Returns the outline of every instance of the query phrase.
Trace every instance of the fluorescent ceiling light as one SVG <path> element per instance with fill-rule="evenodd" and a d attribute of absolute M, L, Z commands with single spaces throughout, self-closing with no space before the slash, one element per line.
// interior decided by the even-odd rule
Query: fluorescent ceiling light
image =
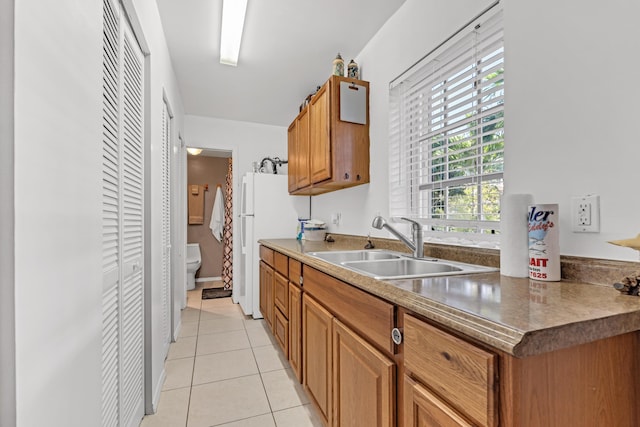
<path fill-rule="evenodd" d="M 195 156 L 195 155 L 199 155 L 203 150 L 199 148 L 194 148 L 188 147 L 187 150 L 188 153 Z"/>
<path fill-rule="evenodd" d="M 223 0 L 222 22 L 221 31 L 220 60 L 220 64 L 235 66 L 237 65 L 243 30 L 246 10 L 248 0 Z"/>

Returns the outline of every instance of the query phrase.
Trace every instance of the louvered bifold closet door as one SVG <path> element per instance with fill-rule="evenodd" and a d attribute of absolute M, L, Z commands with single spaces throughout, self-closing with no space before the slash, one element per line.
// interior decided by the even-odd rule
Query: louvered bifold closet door
<path fill-rule="evenodd" d="M 103 201 L 102 220 L 103 242 L 103 316 L 102 339 L 102 425 L 106 427 L 111 426 L 118 426 L 119 420 L 119 315 L 120 241 L 120 161 L 119 138 L 119 24 L 118 13 L 109 0 L 104 0 L 103 34 Z"/>
<path fill-rule="evenodd" d="M 171 314 L 170 310 L 171 272 L 171 227 L 170 182 L 170 168 L 171 146 L 170 140 L 171 130 L 170 126 L 171 120 L 167 104 L 163 102 L 162 127 L 162 230 L 162 244 L 163 250 L 162 255 L 162 290 L 161 295 L 162 301 L 162 336 L 164 346 L 165 358 L 168 353 L 171 340 Z"/>
<path fill-rule="evenodd" d="M 123 161 L 122 189 L 123 197 L 123 275 L 122 298 L 122 365 L 121 398 L 123 426 L 137 425 L 144 414 L 143 344 L 143 162 L 143 55 L 130 29 L 125 26 L 122 63 L 123 61 Z"/>
<path fill-rule="evenodd" d="M 102 426 L 138 426 L 144 414 L 143 365 L 143 122 L 143 56 L 118 3 L 111 0 L 103 0 L 104 14 L 103 89 L 103 281 L 103 303 Z"/>

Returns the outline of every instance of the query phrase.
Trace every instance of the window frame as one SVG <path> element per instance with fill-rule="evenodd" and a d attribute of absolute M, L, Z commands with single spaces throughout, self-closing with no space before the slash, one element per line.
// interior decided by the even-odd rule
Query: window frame
<path fill-rule="evenodd" d="M 389 142 L 389 209 L 392 221 L 404 216 L 412 218 L 426 225 L 425 234 L 438 237 L 497 241 L 499 232 L 500 199 L 503 191 L 504 149 L 504 46 L 502 8 L 496 2 L 390 83 Z M 456 184 L 475 189 L 475 193 L 465 196 L 474 199 L 476 208 L 464 218 L 455 218 L 448 206 L 444 206 L 444 215 L 436 213 L 433 198 L 435 191 L 443 190 L 448 192 L 457 188 Z M 462 147 L 458 153 L 462 156 L 476 155 L 458 160 L 458 169 L 448 169 L 454 157 L 447 153 L 456 144 Z M 489 212 L 484 212 L 483 186 L 494 185 Z M 455 105 L 459 105 L 454 123 L 442 122 Z M 495 155 L 496 163 L 486 163 L 494 170 L 484 171 L 485 162 Z M 446 91 L 456 88 L 459 92 L 452 91 L 453 101 L 449 105 Z M 440 136 L 440 145 L 434 145 L 432 135 Z M 451 203 L 454 197 L 448 194 L 444 199 L 446 203 Z M 436 160 L 435 153 L 442 147 L 441 157 Z M 433 95 L 432 88 L 443 89 Z M 430 131 L 421 133 L 423 126 Z M 487 135 L 482 132 L 492 127 Z M 458 135 L 462 140 L 454 140 Z"/>

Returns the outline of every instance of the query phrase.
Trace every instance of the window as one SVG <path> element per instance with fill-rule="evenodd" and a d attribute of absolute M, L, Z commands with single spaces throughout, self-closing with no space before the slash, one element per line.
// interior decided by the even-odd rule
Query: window
<path fill-rule="evenodd" d="M 494 7 L 460 31 L 390 84 L 390 213 L 392 217 L 406 216 L 421 220 L 431 231 L 477 233 L 496 233 L 499 227 L 500 203 L 503 187 L 504 141 L 504 77 L 502 11 Z"/>

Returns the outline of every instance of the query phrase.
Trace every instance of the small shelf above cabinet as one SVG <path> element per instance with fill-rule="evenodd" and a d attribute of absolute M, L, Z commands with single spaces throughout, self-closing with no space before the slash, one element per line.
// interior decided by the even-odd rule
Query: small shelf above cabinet
<path fill-rule="evenodd" d="M 291 124 L 288 129 L 289 193 L 297 195 L 315 195 L 363 184 L 369 183 L 369 82 L 337 76 L 332 76 L 319 90 Z"/>

